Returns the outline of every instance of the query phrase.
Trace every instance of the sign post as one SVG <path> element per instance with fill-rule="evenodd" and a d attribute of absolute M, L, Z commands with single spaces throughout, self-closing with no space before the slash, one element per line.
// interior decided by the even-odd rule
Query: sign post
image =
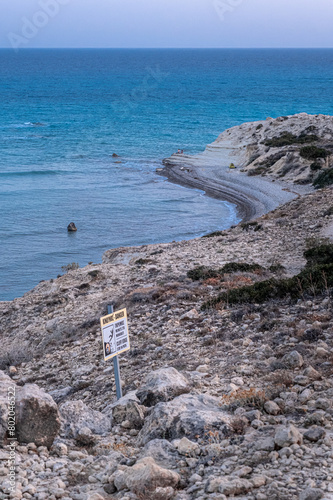
<path fill-rule="evenodd" d="M 127 316 L 126 309 L 114 312 L 112 305 L 108 305 L 108 315 L 101 318 L 101 325 L 103 345 L 104 360 L 113 359 L 114 371 L 115 378 L 117 399 L 121 399 L 122 395 L 121 380 L 120 375 L 119 360 L 118 355 L 130 349 L 127 321 Z"/>
<path fill-rule="evenodd" d="M 113 357 L 114 374 L 115 378 L 116 390 L 117 400 L 118 400 L 123 397 L 122 396 L 122 391 L 120 373 L 119 360 L 118 355 L 117 355 Z M 108 305 L 108 314 L 112 314 L 113 312 L 113 305 Z"/>

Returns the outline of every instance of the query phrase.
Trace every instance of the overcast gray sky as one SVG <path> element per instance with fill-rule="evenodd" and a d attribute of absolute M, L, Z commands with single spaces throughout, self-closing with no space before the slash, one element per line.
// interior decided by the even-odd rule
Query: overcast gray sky
<path fill-rule="evenodd" d="M 61 47 L 204 47 L 333 47 L 333 0 L 0 0 L 0 46 L 22 48 Z"/>

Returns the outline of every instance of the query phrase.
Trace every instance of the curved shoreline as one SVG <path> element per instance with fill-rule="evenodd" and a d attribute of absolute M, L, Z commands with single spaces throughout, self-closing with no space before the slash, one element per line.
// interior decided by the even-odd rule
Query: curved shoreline
<path fill-rule="evenodd" d="M 255 204 L 245 197 L 243 195 L 241 191 L 233 190 L 222 185 L 217 184 L 213 185 L 208 178 L 198 177 L 195 167 L 191 167 L 192 171 L 193 172 L 183 171 L 180 168 L 173 165 L 166 165 L 161 172 L 156 172 L 161 176 L 166 177 L 168 181 L 185 187 L 203 190 L 206 196 L 222 201 L 226 201 L 236 205 L 238 216 L 244 221 L 251 220 L 255 215 Z M 192 175 L 194 170 L 196 175 Z"/>
<path fill-rule="evenodd" d="M 167 178 L 168 181 L 187 187 L 199 189 L 204 191 L 206 195 L 216 199 L 229 202 L 235 204 L 237 208 L 237 213 L 243 222 L 249 221 L 255 219 L 296 198 L 313 190 L 312 186 L 305 186 L 295 185 L 281 181 L 264 179 L 260 177 L 249 176 L 236 169 L 231 171 L 228 167 L 212 166 L 205 165 L 205 167 L 192 165 L 188 160 L 182 164 L 180 157 L 178 162 L 169 162 L 168 159 L 163 161 L 164 165 L 164 169 L 158 169 L 157 174 Z"/>

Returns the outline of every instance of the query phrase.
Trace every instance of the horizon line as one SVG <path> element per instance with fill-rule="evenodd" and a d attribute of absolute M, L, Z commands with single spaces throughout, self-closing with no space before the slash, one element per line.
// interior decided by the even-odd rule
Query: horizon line
<path fill-rule="evenodd" d="M 333 47 L 294 47 L 289 47 L 21 47 L 18 49 L 19 51 L 30 50 L 329 50 L 333 49 Z M 11 47 L 1 47 L 0 45 L 0 50 L 15 50 Z"/>

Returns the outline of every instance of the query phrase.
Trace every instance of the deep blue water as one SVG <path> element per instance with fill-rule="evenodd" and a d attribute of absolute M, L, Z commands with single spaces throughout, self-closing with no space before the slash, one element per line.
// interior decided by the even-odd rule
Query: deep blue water
<path fill-rule="evenodd" d="M 43 279 L 48 279 L 60 273 L 63 265 L 74 262 L 84 265 L 89 261 L 100 262 L 103 251 L 113 247 L 186 239 L 214 230 L 228 227 L 238 220 L 234 205 L 210 199 L 198 191 L 186 189 L 169 183 L 154 173 L 161 160 L 180 148 L 192 153 L 200 151 L 226 128 L 244 122 L 300 112 L 333 114 L 333 50 L 24 50 L 16 52 L 0 49 L 0 300 L 8 300 L 21 295 Z M 79 230 L 74 234 L 68 234 L 65 227 L 74 220 Z M 117 153 L 122 158 L 114 159 L 112 153 Z"/>

